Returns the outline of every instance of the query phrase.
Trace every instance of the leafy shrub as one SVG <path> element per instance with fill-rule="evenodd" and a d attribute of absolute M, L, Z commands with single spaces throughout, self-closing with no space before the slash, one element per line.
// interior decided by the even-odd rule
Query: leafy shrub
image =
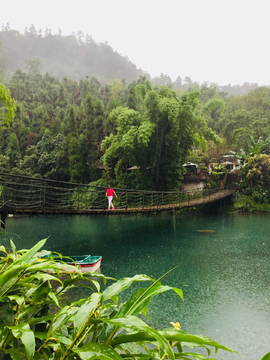
<path fill-rule="evenodd" d="M 64 281 L 59 276 L 62 272 L 66 272 L 67 264 L 56 262 L 51 258 L 41 259 L 41 256 L 51 254 L 47 250 L 40 251 L 47 240 L 42 240 L 31 249 L 18 251 L 11 241 L 12 252 L 8 253 L 5 248 L 1 245 L 0 273 L 0 353 L 14 360 L 23 359 L 47 360 L 104 359 L 118 360 L 127 358 L 132 359 L 183 359 L 190 357 L 197 359 L 207 358 L 200 353 L 190 352 L 189 348 L 203 347 L 210 354 L 210 347 L 233 352 L 232 350 L 202 335 L 192 335 L 180 330 L 180 325 L 172 323 L 172 327 L 158 331 L 141 319 L 147 316 L 147 311 L 150 300 L 155 296 L 169 290 L 174 290 L 182 299 L 182 290 L 161 285 L 160 281 L 145 275 L 137 275 L 117 281 L 100 274 L 83 274 L 79 268 L 71 267 L 76 272 L 70 273 Z M 91 294 L 88 298 L 69 303 L 64 296 L 67 290 L 75 286 L 81 279 L 88 280 L 93 288 Z M 135 282 L 150 282 L 149 287 L 137 289 L 126 302 L 118 304 L 118 295 Z M 108 279 L 114 281 L 102 292 L 100 288 L 99 279 L 103 279 L 105 284 Z M 53 280 L 60 285 L 55 289 L 51 286 Z M 151 349 L 146 344 L 152 344 Z"/>
<path fill-rule="evenodd" d="M 266 213 L 270 212 L 270 190 L 261 186 L 262 185 L 258 185 L 252 188 L 248 188 L 237 194 L 234 200 L 234 204 L 233 206 L 234 210 L 253 213 L 254 212 L 259 212 Z"/>

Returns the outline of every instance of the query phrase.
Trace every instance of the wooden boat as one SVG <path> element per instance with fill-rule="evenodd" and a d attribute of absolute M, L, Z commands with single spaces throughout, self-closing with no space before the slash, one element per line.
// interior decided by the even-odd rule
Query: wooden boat
<path fill-rule="evenodd" d="M 77 255 L 65 257 L 61 257 L 57 255 L 51 254 L 55 261 L 60 261 L 65 263 L 68 265 L 78 266 L 82 272 L 95 272 L 99 269 L 101 264 L 102 256 L 81 255 Z M 70 269 L 68 269 L 68 272 L 70 272 Z M 50 256 L 45 256 L 48 257 Z"/>
<path fill-rule="evenodd" d="M 81 271 L 84 272 L 96 272 L 100 267 L 102 258 L 101 256 L 82 255 L 78 256 L 70 256 L 67 258 L 61 260 L 63 261 L 69 265 L 75 265 L 76 263 L 76 266 L 80 267 Z"/>

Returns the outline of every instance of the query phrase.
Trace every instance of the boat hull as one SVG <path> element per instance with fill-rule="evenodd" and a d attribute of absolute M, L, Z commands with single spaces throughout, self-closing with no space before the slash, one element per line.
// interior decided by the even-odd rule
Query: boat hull
<path fill-rule="evenodd" d="M 82 272 L 87 273 L 91 272 L 95 272 L 100 268 L 101 262 L 102 259 L 100 258 L 96 263 L 92 264 L 72 264 L 70 263 L 69 265 L 75 266 L 79 268 Z M 68 272 L 74 272 L 77 270 L 72 271 L 72 270 L 70 267 L 65 270 Z"/>
<path fill-rule="evenodd" d="M 100 268 L 102 257 L 100 256 L 92 256 L 88 255 L 76 256 L 68 256 L 61 257 L 57 255 L 51 254 L 53 255 L 47 255 L 42 258 L 47 258 L 52 257 L 55 261 L 64 263 L 69 266 L 64 270 L 69 273 L 76 272 L 76 268 L 79 268 L 83 273 L 95 272 Z"/>

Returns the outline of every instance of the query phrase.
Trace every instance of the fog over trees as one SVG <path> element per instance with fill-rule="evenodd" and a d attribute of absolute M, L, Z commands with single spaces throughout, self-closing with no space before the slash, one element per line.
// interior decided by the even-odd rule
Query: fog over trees
<path fill-rule="evenodd" d="M 11 74 L 19 68 L 26 71 L 30 67 L 34 70 L 39 70 L 42 75 L 48 73 L 62 81 L 63 75 L 73 80 L 79 81 L 87 76 L 90 78 L 93 76 L 97 78 L 102 85 L 116 78 L 125 79 L 126 85 L 142 76 L 152 80 L 153 85 L 164 85 L 183 90 L 199 87 L 198 83 L 187 76 L 182 79 L 180 75 L 175 79 L 171 79 L 169 75 L 161 73 L 160 76 L 152 78 L 148 72 L 151 69 L 140 69 L 126 57 L 113 50 L 111 46 L 107 43 L 96 43 L 89 34 L 83 34 L 82 32 L 74 33 L 68 36 L 63 36 L 60 27 L 57 34 L 52 34 L 50 29 L 46 28 L 46 30 L 36 29 L 34 25 L 25 28 L 24 34 L 10 28 L 9 24 L 3 25 L 0 34 L 0 38 L 2 42 L 0 49 L 0 82 L 5 83 L 10 79 Z M 247 82 L 241 85 L 231 85 L 219 86 L 219 90 L 227 92 L 230 95 L 242 95 L 258 87 L 258 83 L 249 83 Z M 183 69 L 179 69 L 180 74 Z"/>
<path fill-rule="evenodd" d="M 97 44 L 90 36 L 80 33 L 64 37 L 61 33 L 52 35 L 49 29 L 43 34 L 32 26 L 22 34 L 5 26 L 0 33 L 1 44 L 0 53 L 0 82 L 4 84 L 15 100 L 17 109 L 10 127 L 0 127 L 0 171 L 46 178 L 84 183 L 106 184 L 109 180 L 113 186 L 160 190 L 176 190 L 181 186 L 183 163 L 192 160 L 206 165 L 209 161 L 222 162 L 230 149 L 237 150 L 247 148 L 249 138 L 254 142 L 261 140 L 264 153 L 268 154 L 270 147 L 270 88 L 247 83 L 237 86 L 225 86 L 209 83 L 198 84 L 189 77 L 179 77 L 173 82 L 166 73 L 152 79 L 150 75 L 113 50 L 108 44 Z M 4 104 L 0 102 L 0 114 L 4 114 Z M 4 123 L 4 116 L 0 115 L 0 122 Z"/>
<path fill-rule="evenodd" d="M 24 35 L 15 30 L 11 30 L 8 25 L 3 27 L 0 36 L 2 43 L 0 54 L 0 81 L 4 81 L 15 71 L 19 68 L 25 69 L 30 66 L 34 70 L 40 70 L 42 74 L 48 73 L 56 78 L 61 79 L 65 76 L 77 81 L 83 79 L 87 76 L 91 77 L 94 76 L 103 84 L 114 78 L 126 79 L 128 83 L 142 75 L 150 77 L 147 73 L 138 68 L 126 57 L 124 57 L 115 51 L 106 43 L 96 43 L 90 35 L 86 35 L 81 32 L 71 34 L 70 36 L 62 36 L 60 28 L 58 34 L 51 34 L 50 29 L 46 29 L 44 35 L 41 30 L 36 30 L 33 24 L 25 30 Z"/>

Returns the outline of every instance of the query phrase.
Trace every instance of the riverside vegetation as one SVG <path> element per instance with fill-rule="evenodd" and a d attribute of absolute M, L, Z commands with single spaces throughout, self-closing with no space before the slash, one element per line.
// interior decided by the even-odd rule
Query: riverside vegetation
<path fill-rule="evenodd" d="M 262 146 L 264 145 L 263 141 L 259 139 L 256 144 L 252 138 L 252 144 L 248 146 L 248 151 L 233 152 L 235 157 L 238 159 L 239 167 L 242 178 L 241 189 L 235 196 L 232 209 L 236 211 L 252 213 L 270 213 L 270 194 L 269 190 L 270 186 L 270 156 L 266 154 L 261 153 Z"/>
<path fill-rule="evenodd" d="M 210 348 L 214 348 L 215 353 L 220 350 L 236 352 L 202 335 L 192 335 L 181 330 L 179 324 L 171 322 L 173 326 L 160 330 L 155 329 L 151 324 L 151 320 L 147 314 L 149 303 L 153 297 L 170 290 L 175 292 L 181 301 L 183 298 L 181 289 L 163 285 L 159 282 L 166 274 L 157 280 L 145 275 L 136 275 L 132 277 L 116 280 L 97 273 L 90 276 L 82 273 L 79 268 L 72 268 L 75 272 L 71 273 L 63 280 L 59 275 L 63 276 L 63 272 L 67 273 L 67 264 L 54 261 L 52 257 L 46 258 L 41 257 L 50 255 L 49 251 L 41 250 L 46 243 L 46 239 L 39 242 L 31 249 L 17 251 L 12 240 L 10 252 L 1 245 L 0 268 L 0 358 L 17 360 L 21 359 L 50 360 L 79 359 L 83 360 L 98 359 L 161 359 L 186 359 L 191 357 L 200 360 L 209 358 L 211 352 Z M 80 285 L 81 280 L 85 280 L 90 293 L 90 297 L 71 303 L 65 296 L 69 289 Z M 118 302 L 118 296 L 133 283 L 149 282 L 149 286 L 136 290 L 129 299 L 122 303 Z M 101 278 L 105 283 L 110 280 L 111 284 L 102 290 L 99 282 Z M 59 285 L 52 288 L 52 280 Z"/>

